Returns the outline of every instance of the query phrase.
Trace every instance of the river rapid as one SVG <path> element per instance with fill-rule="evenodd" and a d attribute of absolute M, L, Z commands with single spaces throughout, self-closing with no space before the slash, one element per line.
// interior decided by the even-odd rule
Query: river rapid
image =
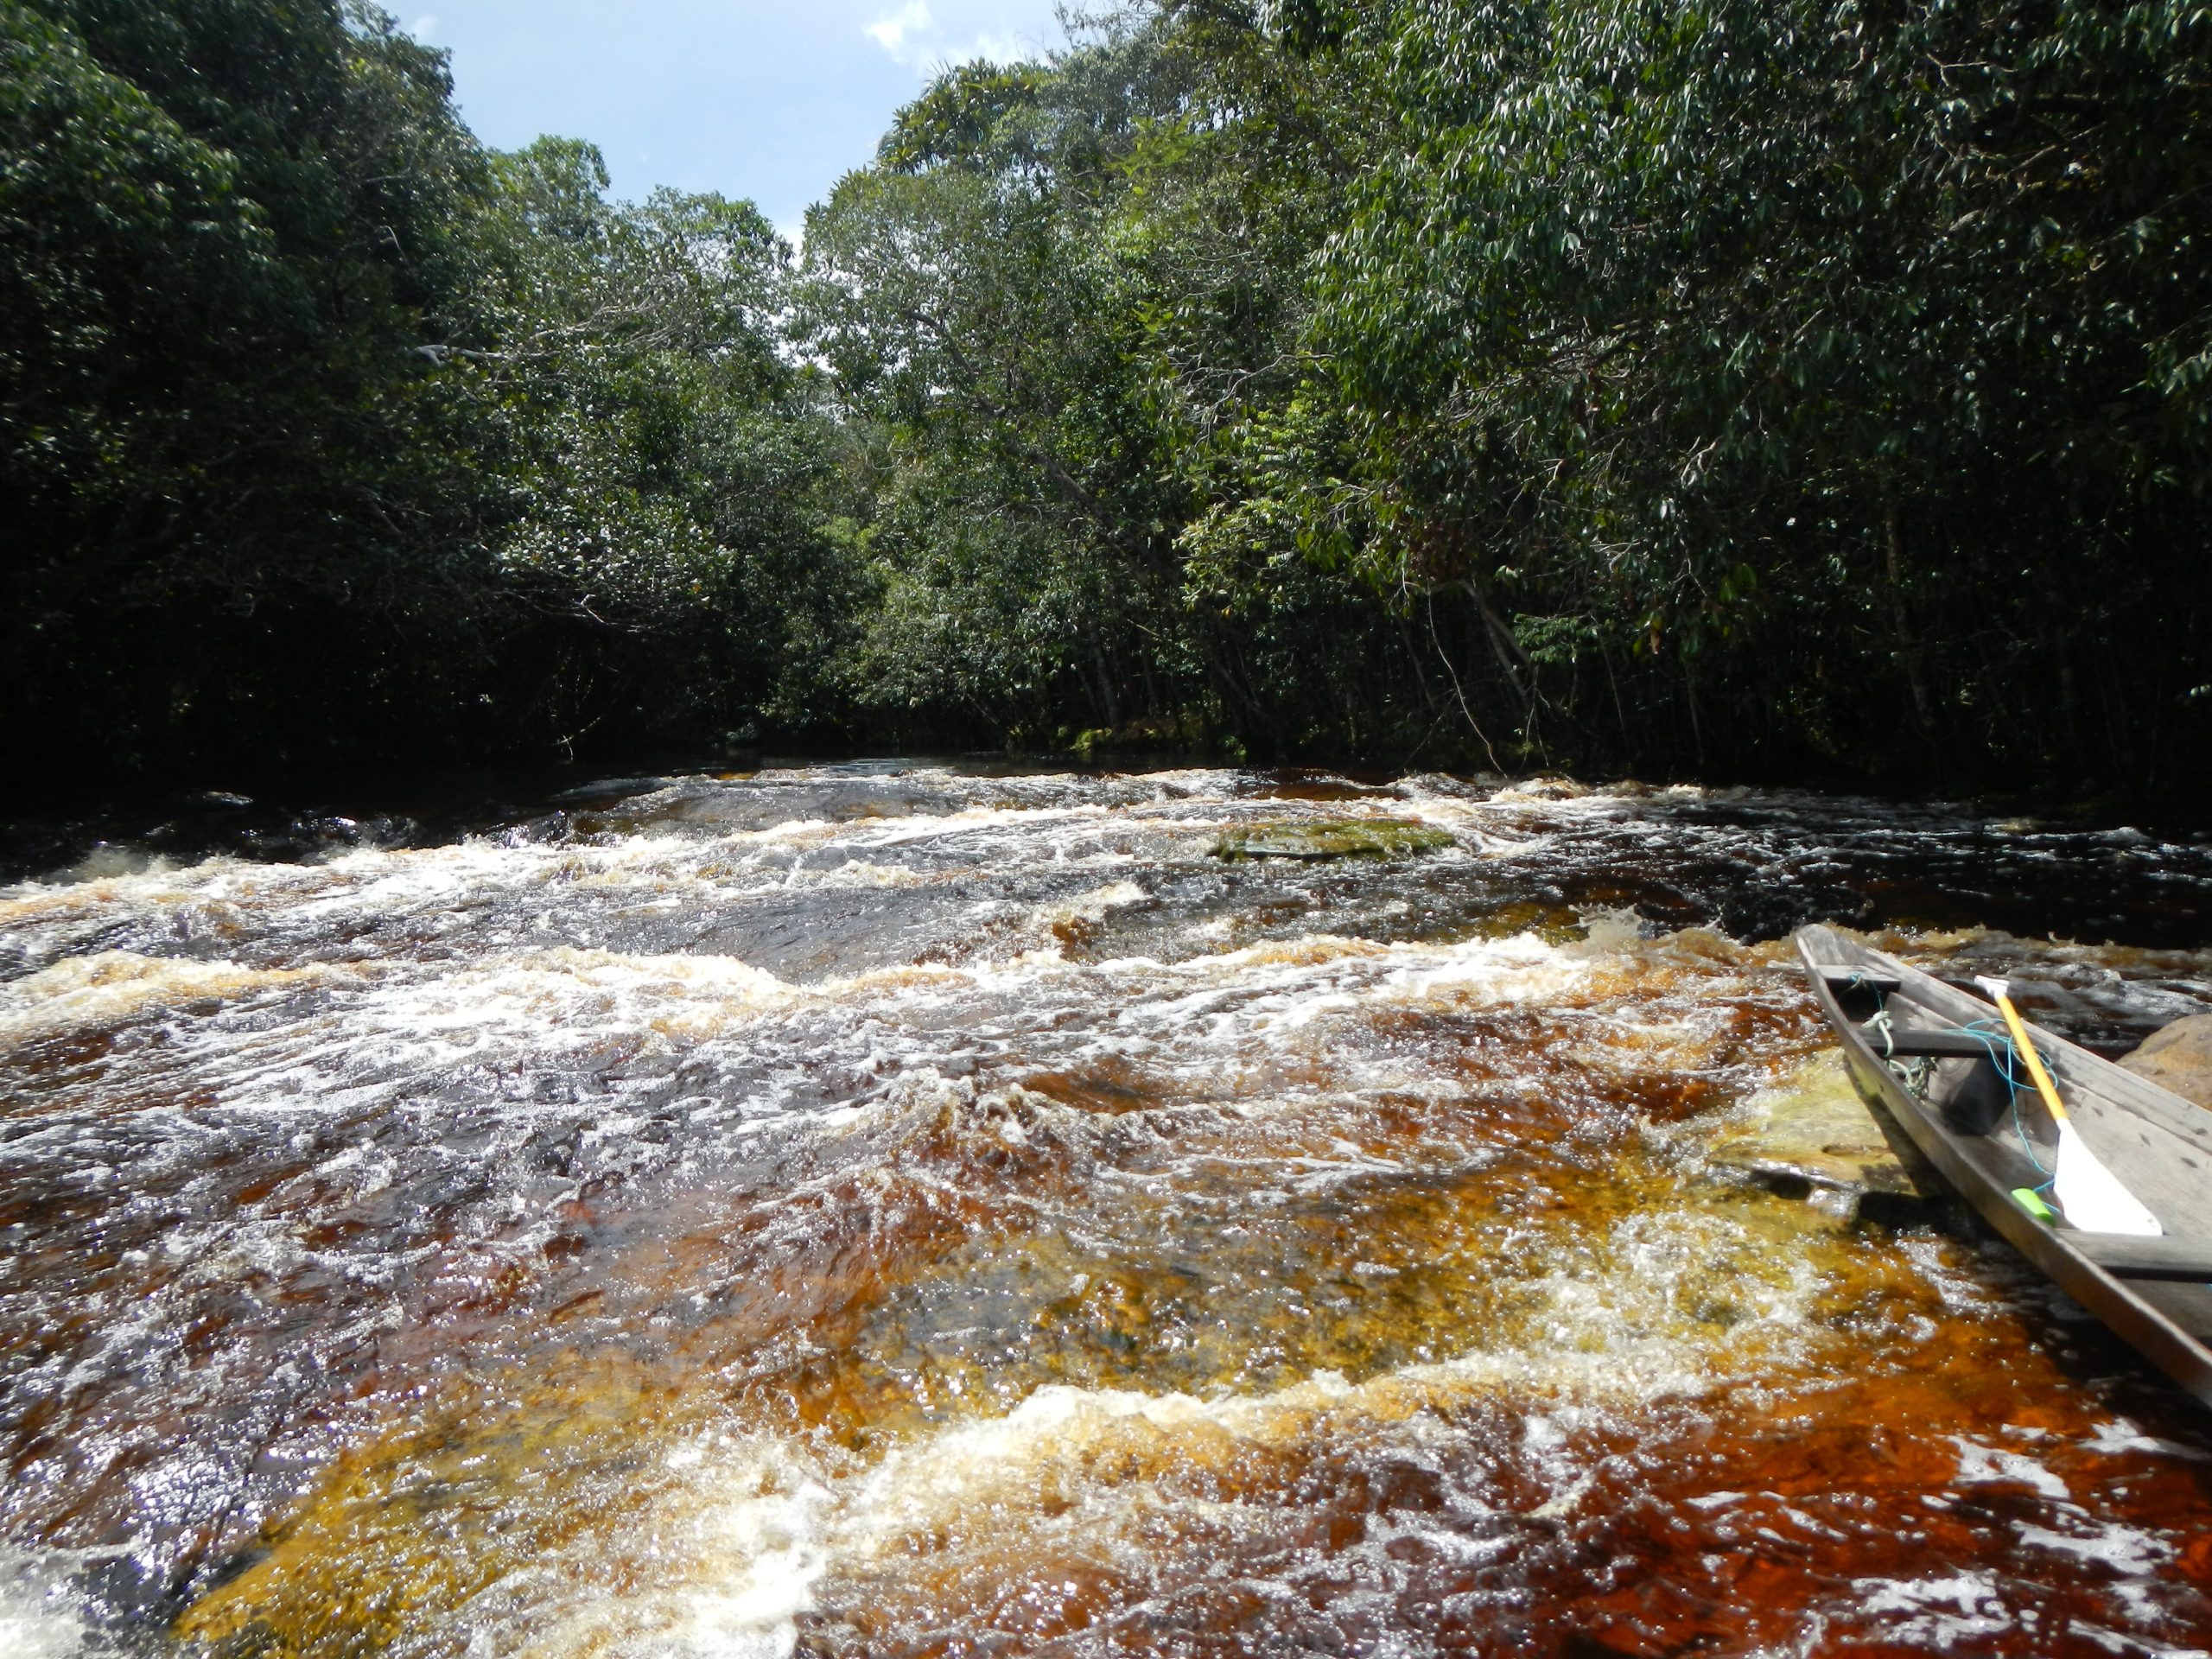
<path fill-rule="evenodd" d="M 2113 1053 L 2212 997 L 2212 846 L 1809 796 L 1199 771 L 1080 777 L 889 764 L 616 781 L 454 837 L 332 832 L 251 856 L 116 848 L 0 893 L 0 1655 L 620 1659 L 629 1656 L 2202 1654 L 2212 1651 L 2212 1421 L 2009 1254 L 1932 1209 L 1858 1220 L 1838 1198 L 1784 1196 L 1714 1156 L 1770 1101 L 1837 1063 L 1785 940 L 1802 921 L 1835 920 L 1943 975 L 2011 972 L 2039 1016 Z M 1221 855 L 1349 820 L 1383 820 L 1390 856 L 1329 861 Z"/>

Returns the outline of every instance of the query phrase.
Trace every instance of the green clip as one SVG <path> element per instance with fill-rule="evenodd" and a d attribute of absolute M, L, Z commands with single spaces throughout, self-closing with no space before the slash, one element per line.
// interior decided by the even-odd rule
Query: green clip
<path fill-rule="evenodd" d="M 2061 1218 L 2059 1215 L 2037 1190 L 2024 1187 L 2012 1190 L 2012 1196 L 2028 1214 L 2048 1225 L 2056 1225 Z"/>

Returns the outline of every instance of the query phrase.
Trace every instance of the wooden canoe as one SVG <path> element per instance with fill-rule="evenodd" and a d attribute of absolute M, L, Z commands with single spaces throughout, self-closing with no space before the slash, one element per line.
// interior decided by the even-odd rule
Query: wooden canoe
<path fill-rule="evenodd" d="M 1858 1087 L 1917 1182 L 1939 1178 L 2068 1294 L 2197 1398 L 2212 1405 L 2212 1114 L 2031 1023 L 2030 1033 L 2083 1141 L 2162 1224 L 2163 1238 L 2086 1232 L 2040 1218 L 2014 1194 L 2044 1188 L 2056 1165 L 2056 1131 L 1990 1003 L 1821 926 L 1806 927 L 1796 936 L 1816 999 L 1838 1034 Z"/>

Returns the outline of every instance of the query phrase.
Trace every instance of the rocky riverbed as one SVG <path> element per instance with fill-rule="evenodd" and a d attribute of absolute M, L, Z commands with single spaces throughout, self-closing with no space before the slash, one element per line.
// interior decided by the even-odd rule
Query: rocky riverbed
<path fill-rule="evenodd" d="M 0 892 L 1 1649 L 15 1654 L 441 1655 L 1954 1652 L 2084 1656 L 2212 1651 L 2212 1438 L 2204 1416 L 1995 1243 L 1916 1209 L 1859 1204 L 1891 1183 L 1783 940 L 1800 921 L 1839 920 L 1939 974 L 2007 973 L 2036 1016 L 2115 1055 L 2212 1000 L 2212 847 L 1815 797 L 1200 771 L 1075 776 L 890 764 L 614 781 L 451 836 L 391 832 L 183 854 L 130 839 Z"/>

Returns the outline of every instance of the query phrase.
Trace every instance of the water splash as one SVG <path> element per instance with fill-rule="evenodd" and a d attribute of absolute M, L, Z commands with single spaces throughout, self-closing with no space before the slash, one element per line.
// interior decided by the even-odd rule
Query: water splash
<path fill-rule="evenodd" d="M 1107 779 L 877 766 L 640 781 L 444 845 L 331 843 L 302 862 L 124 858 L 0 892 L 0 1421 L 11 1452 L 0 1525 L 39 1559 L 37 1641 L 113 1628 L 221 1652 L 665 1654 L 1300 1647 L 1787 1650 L 1952 1638 L 2035 1654 L 2212 1639 L 2204 1437 L 2185 1408 L 2015 1266 L 1928 1230 L 1887 1234 L 1751 1185 L 1711 1153 L 1827 1042 L 1777 932 L 1811 918 L 1927 923 L 1884 941 L 1942 972 L 2010 971 L 2049 1017 L 2107 1039 L 2212 999 L 2200 850 L 1808 797 L 1189 772 Z M 1229 832 L 1370 817 L 1448 835 L 1427 856 L 1336 863 L 1215 858 Z M 2150 910 L 2165 918 L 2125 949 L 2019 938 Z"/>

